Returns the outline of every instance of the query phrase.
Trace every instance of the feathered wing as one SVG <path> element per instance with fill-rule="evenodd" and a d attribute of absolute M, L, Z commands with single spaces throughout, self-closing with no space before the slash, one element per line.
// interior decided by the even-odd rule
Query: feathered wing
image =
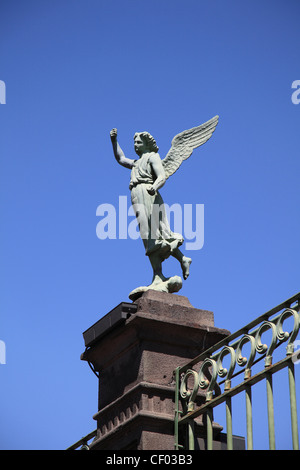
<path fill-rule="evenodd" d="M 170 150 L 166 156 L 162 161 L 166 176 L 166 179 L 170 177 L 180 166 L 183 161 L 190 157 L 194 149 L 204 144 L 212 135 L 218 123 L 219 115 L 213 118 L 201 125 L 184 131 L 178 134 L 173 138 Z"/>

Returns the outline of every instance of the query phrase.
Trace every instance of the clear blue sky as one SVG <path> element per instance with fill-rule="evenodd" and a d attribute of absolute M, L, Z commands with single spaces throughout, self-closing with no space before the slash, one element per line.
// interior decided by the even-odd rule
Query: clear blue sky
<path fill-rule="evenodd" d="M 6 104 L 0 106 L 1 200 L 1 303 L 0 339 L 6 343 L 7 363 L 0 366 L 1 382 L 0 402 L 1 416 L 0 447 L 4 449 L 63 449 L 97 426 L 91 417 L 97 410 L 97 380 L 80 356 L 84 349 L 82 332 L 122 301 L 128 301 L 128 294 L 133 288 L 150 282 L 151 272 L 141 240 L 99 240 L 96 235 L 96 207 L 103 203 L 118 204 L 119 195 L 128 195 L 129 171 L 117 165 L 112 153 L 109 132 L 112 127 L 118 127 L 120 143 L 128 157 L 133 156 L 133 136 L 136 131 L 147 130 L 155 136 L 163 158 L 175 134 L 219 115 L 219 125 L 211 140 L 195 152 L 169 180 L 161 192 L 167 203 L 205 204 L 205 239 L 203 249 L 189 253 L 193 259 L 190 276 L 180 292 L 196 307 L 214 311 L 216 326 L 234 331 L 299 291 L 299 138 L 300 106 L 291 103 L 292 82 L 299 79 L 300 3 L 296 0 L 208 1 L 198 0 L 125 0 L 0 0 L 0 79 L 6 83 Z M 165 275 L 181 274 L 178 263 L 170 259 L 165 266 Z M 285 448 L 284 436 L 279 444 Z"/>

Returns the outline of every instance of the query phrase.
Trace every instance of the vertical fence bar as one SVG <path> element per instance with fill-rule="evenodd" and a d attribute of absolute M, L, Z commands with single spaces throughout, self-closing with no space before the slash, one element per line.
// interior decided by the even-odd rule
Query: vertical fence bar
<path fill-rule="evenodd" d="M 209 407 L 207 410 L 206 414 L 207 426 L 207 450 L 213 450 L 213 425 L 212 427 L 213 419 L 213 412 L 212 408 Z"/>
<path fill-rule="evenodd" d="M 299 450 L 298 424 L 297 419 L 297 412 L 296 395 L 295 380 L 294 367 L 294 363 L 291 361 L 288 366 L 289 389 L 290 395 L 290 399 L 291 421 L 292 433 L 293 449 L 295 450 Z"/>
<path fill-rule="evenodd" d="M 272 378 L 272 374 L 268 372 L 266 376 L 267 396 L 268 420 L 269 434 L 269 449 L 271 450 L 275 450 L 275 437 L 274 416 L 274 410 L 273 393 Z"/>
<path fill-rule="evenodd" d="M 180 412 L 179 409 L 179 378 L 180 380 L 179 373 L 179 369 L 181 368 L 177 367 L 175 371 L 175 383 L 176 381 L 175 390 L 175 420 L 174 424 L 175 444 L 175 450 L 179 450 L 179 441 L 178 443 L 179 435 L 179 424 L 178 424 Z"/>
<path fill-rule="evenodd" d="M 194 421 L 193 419 L 188 421 L 188 449 L 191 450 L 195 450 L 195 445 L 194 428 Z"/>
<path fill-rule="evenodd" d="M 230 396 L 226 398 L 226 417 L 227 445 L 227 450 L 232 450 L 233 448 L 232 426 L 232 409 L 231 405 L 232 405 L 231 401 L 231 397 Z"/>
<path fill-rule="evenodd" d="M 253 450 L 253 430 L 252 409 L 252 398 L 251 385 L 247 385 L 245 389 L 246 403 L 246 418 L 247 438 L 247 450 Z"/>

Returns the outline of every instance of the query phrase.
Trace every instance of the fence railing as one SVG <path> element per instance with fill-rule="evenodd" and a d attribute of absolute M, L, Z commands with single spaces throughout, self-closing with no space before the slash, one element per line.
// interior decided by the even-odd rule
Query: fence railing
<path fill-rule="evenodd" d="M 279 370 L 286 368 L 288 377 L 289 389 L 289 404 L 291 420 L 291 432 L 293 449 L 299 449 L 295 377 L 295 363 L 300 362 L 300 341 L 296 339 L 299 333 L 300 321 L 300 292 L 294 296 L 264 314 L 199 355 L 183 366 L 175 370 L 176 385 L 175 400 L 175 450 L 183 449 L 194 450 L 196 438 L 195 431 L 195 419 L 202 415 L 205 432 L 206 449 L 213 450 L 213 411 L 220 404 L 225 404 L 227 443 L 227 450 L 233 449 L 232 399 L 236 394 L 245 393 L 246 435 L 247 449 L 253 449 L 253 414 L 252 387 L 259 382 L 265 381 L 266 385 L 269 449 L 275 449 L 275 435 L 273 377 Z M 179 443 L 179 436 L 187 436 Z"/>
<path fill-rule="evenodd" d="M 67 448 L 66 450 L 77 450 L 75 449 L 84 450 L 89 450 L 89 441 L 95 437 L 97 433 L 97 429 L 94 430 L 87 435 L 83 437 L 75 443 Z"/>

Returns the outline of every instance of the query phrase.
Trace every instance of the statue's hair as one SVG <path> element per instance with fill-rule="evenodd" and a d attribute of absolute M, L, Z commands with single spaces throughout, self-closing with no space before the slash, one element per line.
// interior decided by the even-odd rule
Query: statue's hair
<path fill-rule="evenodd" d="M 154 152 L 157 153 L 159 149 L 153 136 L 148 132 L 147 132 L 143 131 L 145 132 L 140 132 L 135 134 L 134 137 L 138 135 L 143 139 L 147 146 L 149 150 Z"/>

